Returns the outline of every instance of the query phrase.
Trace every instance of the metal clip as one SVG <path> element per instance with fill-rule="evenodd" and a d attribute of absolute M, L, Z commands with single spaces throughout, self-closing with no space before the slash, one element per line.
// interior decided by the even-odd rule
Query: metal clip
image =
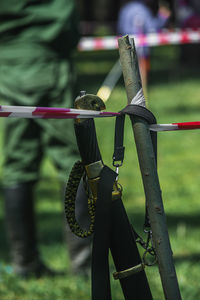
<path fill-rule="evenodd" d="M 117 174 L 116 181 L 118 181 L 119 173 L 119 166 L 116 166 L 115 171 Z"/>
<path fill-rule="evenodd" d="M 156 264 L 157 263 L 157 259 L 155 250 L 153 245 L 152 234 L 152 230 L 150 228 L 146 228 L 145 227 L 144 232 L 148 234 L 147 239 L 146 246 L 146 250 L 143 255 L 142 259 L 145 265 L 148 266 L 152 266 Z M 153 261 L 147 260 L 147 254 L 151 255 L 152 258 L 153 256 Z"/>
<path fill-rule="evenodd" d="M 115 172 L 119 175 L 119 166 L 116 166 Z"/>

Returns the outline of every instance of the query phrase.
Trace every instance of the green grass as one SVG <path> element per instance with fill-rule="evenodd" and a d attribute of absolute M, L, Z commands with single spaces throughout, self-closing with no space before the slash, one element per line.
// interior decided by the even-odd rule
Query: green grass
<path fill-rule="evenodd" d="M 200 198 L 199 194 L 200 168 L 200 158 L 199 154 L 200 142 L 200 131 L 173 132 L 164 132 L 158 134 L 158 170 L 173 254 L 183 300 L 200 300 L 199 270 L 200 256 Z M 36 190 L 37 211 L 40 247 L 42 255 L 47 264 L 58 270 L 66 270 L 66 276 L 53 279 L 45 278 L 37 280 L 31 279 L 27 281 L 20 280 L 13 275 L 1 270 L 0 275 L 0 299 L 7 300 L 52 299 L 83 300 L 90 299 L 90 280 L 85 280 L 80 277 L 74 277 L 70 274 L 68 253 L 63 237 L 63 231 L 62 208 L 60 198 L 59 184 L 56 171 L 48 159 L 43 162 L 42 173 L 42 179 Z M 178 60 L 178 47 L 152 48 L 152 65 L 148 93 L 149 107 L 156 116 L 159 123 L 165 123 L 200 120 L 200 80 L 198 66 L 181 66 Z M 142 233 L 142 229 L 144 217 L 144 195 L 131 126 L 127 117 L 125 135 L 125 157 L 124 164 L 120 171 L 119 179 L 124 188 L 123 197 L 125 206 L 130 219 L 138 232 Z M 85 90 L 89 93 L 96 93 L 106 75 L 118 57 L 117 51 L 108 51 L 92 53 L 81 53 L 77 55 L 78 90 Z M 96 121 L 97 133 L 100 147 L 104 161 L 107 165 L 112 166 L 113 143 L 114 137 L 114 119 L 109 118 Z M 116 111 L 126 106 L 126 96 L 122 78 L 114 90 L 107 104 L 107 110 Z M 0 239 L 0 260 L 4 267 L 10 264 L 4 226 L 3 198 L 1 192 L 0 213 L 1 232 Z M 147 269 L 147 274 L 152 291 L 155 300 L 160 300 L 164 299 L 158 270 L 156 266 Z M 118 282 L 112 281 L 113 300 L 119 300 L 123 298 Z M 2 164 L 2 155 L 0 160 Z M 1 168 L 0 173 L 3 176 Z"/>

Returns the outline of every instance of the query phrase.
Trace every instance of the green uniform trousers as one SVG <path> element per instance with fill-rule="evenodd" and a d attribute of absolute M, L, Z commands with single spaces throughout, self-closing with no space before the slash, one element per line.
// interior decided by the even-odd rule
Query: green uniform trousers
<path fill-rule="evenodd" d="M 7 118 L 4 123 L 4 157 L 3 182 L 5 186 L 9 186 L 24 182 L 37 181 L 39 174 L 40 163 L 44 155 L 48 155 L 58 168 L 61 179 L 66 181 L 67 176 L 74 162 L 79 158 L 76 143 L 73 125 L 73 120 L 51 119 L 29 119 Z M 0 66 L 0 102 L 5 104 L 12 105 L 45 106 L 54 107 L 72 107 L 73 73 L 71 66 L 70 60 L 65 59 L 61 60 L 48 53 L 47 55 L 25 57 L 19 61 L 5 60 Z M 32 53 L 35 45 L 29 45 Z"/>

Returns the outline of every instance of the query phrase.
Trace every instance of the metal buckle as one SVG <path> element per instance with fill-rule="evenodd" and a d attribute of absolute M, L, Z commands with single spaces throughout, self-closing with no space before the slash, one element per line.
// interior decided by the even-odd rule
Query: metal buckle
<path fill-rule="evenodd" d="M 120 163 L 116 163 L 116 161 L 114 157 L 113 160 L 113 166 L 117 168 L 118 166 L 118 168 L 122 166 L 123 164 L 123 160 L 120 161 Z"/>

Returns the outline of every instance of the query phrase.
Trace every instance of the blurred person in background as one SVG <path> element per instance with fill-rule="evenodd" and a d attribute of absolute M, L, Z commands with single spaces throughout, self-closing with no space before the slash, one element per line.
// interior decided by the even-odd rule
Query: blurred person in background
<path fill-rule="evenodd" d="M 200 28 L 200 1 L 198 0 L 176 0 L 175 3 L 175 9 L 176 25 L 180 28 L 186 30 L 191 29 L 196 30 Z M 181 64 L 193 64 L 200 63 L 200 58 L 199 54 L 200 50 L 200 45 L 198 44 L 186 44 L 184 45 L 180 45 L 180 58 Z"/>
<path fill-rule="evenodd" d="M 189 28 L 196 29 L 200 28 L 200 1 L 194 0 L 176 0 L 176 6 L 175 4 L 176 9 L 176 13 L 177 23 L 180 27 L 184 29 Z"/>
<path fill-rule="evenodd" d="M 74 0 L 33 1 L 29 0 L 14 1 L 8 0 L 0 0 L 0 100 L 9 105 L 63 107 L 72 107 L 74 78 L 72 54 L 77 45 L 79 38 L 78 19 Z M 61 185 L 64 186 L 73 163 L 79 158 L 74 133 L 72 120 L 53 120 L 9 118 L 5 120 L 4 137 L 4 158 L 3 177 L 5 204 L 5 216 L 14 272 L 19 275 L 25 277 L 32 275 L 38 277 L 44 275 L 54 275 L 55 273 L 42 262 L 38 248 L 34 208 L 34 199 L 33 195 L 35 185 L 39 179 L 39 167 L 44 155 L 48 155 L 55 164 L 59 171 Z M 67 238 L 73 273 L 79 273 L 89 266 L 90 254 L 90 240 L 75 238 L 67 229 Z M 81 208 L 83 204 L 79 203 L 78 213 L 83 222 L 87 222 L 87 213 Z"/>
<path fill-rule="evenodd" d="M 166 2 L 161 2 L 159 7 L 158 1 L 154 0 L 132 0 L 125 4 L 120 10 L 118 20 L 118 34 L 124 35 L 127 34 L 137 35 L 138 34 L 146 34 L 154 32 L 157 32 L 164 27 L 167 23 L 171 14 Z M 150 69 L 150 50 L 148 46 L 144 46 L 142 47 L 137 47 L 137 53 L 139 64 L 142 80 L 144 91 L 145 92 L 147 85 L 148 78 L 148 74 Z"/>

